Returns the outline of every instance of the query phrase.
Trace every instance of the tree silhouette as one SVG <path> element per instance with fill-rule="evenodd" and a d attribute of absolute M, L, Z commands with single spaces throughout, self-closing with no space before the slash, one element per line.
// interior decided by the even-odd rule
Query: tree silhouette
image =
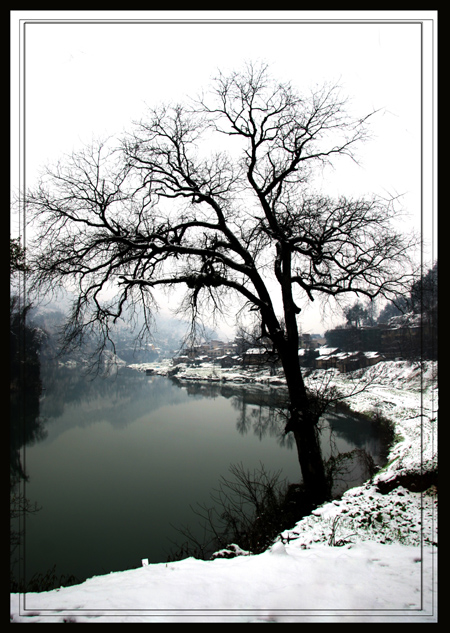
<path fill-rule="evenodd" d="M 359 327 L 369 319 L 368 311 L 360 302 L 356 302 L 353 306 L 348 308 L 344 310 L 344 314 L 349 325 L 354 325 L 355 327 Z"/>
<path fill-rule="evenodd" d="M 95 143 L 48 170 L 38 187 L 24 196 L 28 211 L 38 233 L 31 258 L 35 288 L 43 292 L 69 284 L 76 296 L 65 330 L 66 346 L 81 344 L 86 334 L 97 333 L 99 354 L 112 341 L 111 328 L 116 321 L 139 307 L 145 316 L 142 334 L 151 329 L 157 288 L 184 290 L 180 308 L 190 313 L 194 333 L 202 318 L 229 313 L 235 296 L 242 300 L 239 310 L 248 309 L 257 315 L 264 340 L 269 340 L 284 369 L 290 398 L 290 418 L 287 428 L 295 434 L 304 482 L 317 487 L 319 497 L 325 495 L 326 482 L 317 436 L 317 415 L 305 387 L 298 358 L 300 301 L 313 301 L 317 296 L 336 297 L 351 292 L 370 298 L 398 294 L 408 279 L 407 263 L 411 242 L 391 228 L 391 220 L 396 213 L 394 201 L 375 197 L 356 199 L 341 197 L 336 199 L 307 190 L 314 169 L 340 157 L 354 158 L 354 146 L 366 138 L 368 117 L 352 119 L 346 112 L 346 104 L 337 87 L 326 85 L 300 96 L 289 83 L 279 83 L 270 78 L 267 67 L 249 64 L 242 72 L 218 75 L 208 93 L 190 104 L 155 107 L 122 140 Z"/>

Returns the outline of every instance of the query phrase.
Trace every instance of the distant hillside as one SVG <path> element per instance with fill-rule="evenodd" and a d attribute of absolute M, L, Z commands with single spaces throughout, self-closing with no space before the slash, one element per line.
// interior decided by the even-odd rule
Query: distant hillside
<path fill-rule="evenodd" d="M 124 322 L 120 322 L 115 329 L 113 339 L 116 346 L 116 353 L 119 358 L 127 363 L 140 362 L 150 362 L 160 357 L 170 357 L 182 347 L 184 339 L 189 330 L 189 323 L 185 321 L 167 315 L 157 314 L 154 319 L 154 330 L 150 332 L 147 341 L 140 343 L 137 339 L 137 334 L 139 327 L 133 329 Z M 59 333 L 70 309 L 70 298 L 67 294 L 56 302 L 51 301 L 32 309 L 30 313 L 30 322 L 45 331 L 48 335 L 41 354 L 43 358 L 55 358 L 59 348 Z M 92 353 L 94 346 L 87 343 L 83 349 L 66 356 L 61 360 L 80 360 Z M 215 330 L 207 328 L 205 332 L 206 337 L 216 338 L 217 334 Z"/>

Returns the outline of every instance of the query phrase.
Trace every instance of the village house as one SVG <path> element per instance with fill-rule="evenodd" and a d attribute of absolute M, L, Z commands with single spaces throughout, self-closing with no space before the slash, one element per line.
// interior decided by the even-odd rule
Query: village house
<path fill-rule="evenodd" d="M 241 359 L 239 356 L 235 355 L 225 354 L 225 355 L 217 357 L 214 361 L 218 364 L 223 368 L 226 368 L 233 367 L 241 363 Z"/>
<path fill-rule="evenodd" d="M 320 353 L 319 357 L 314 360 L 314 367 L 317 369 L 322 369 L 335 368 L 344 373 L 376 364 L 385 358 L 378 352 L 343 352 L 338 348 L 319 348 Z"/>
<path fill-rule="evenodd" d="M 237 348 L 236 343 L 225 343 L 220 340 L 212 340 L 182 351 L 172 359 L 175 365 L 180 363 L 200 365 L 204 363 L 215 363 L 225 369 L 240 364 L 244 366 L 261 366 L 269 364 L 274 368 L 274 359 L 266 349 L 261 347 L 253 347 L 244 351 L 241 356 L 236 354 Z M 302 365 L 310 366 L 319 369 L 335 368 L 342 372 L 347 372 L 366 367 L 378 363 L 386 357 L 377 351 L 345 351 L 337 347 L 315 346 L 310 335 L 302 335 L 302 345 L 299 349 L 299 359 Z M 302 347 L 306 343 L 310 343 L 311 347 Z"/>
<path fill-rule="evenodd" d="M 266 349 L 260 348 L 248 348 L 242 355 L 242 359 L 243 365 L 258 365 L 262 364 L 268 360 L 268 353 Z"/>
<path fill-rule="evenodd" d="M 191 362 L 192 359 L 186 354 L 181 354 L 183 355 L 175 356 L 172 359 L 173 364 L 177 365 L 178 364 L 187 363 Z"/>
<path fill-rule="evenodd" d="M 387 358 L 404 357 L 409 357 L 412 353 L 421 354 L 423 347 L 424 332 L 428 332 L 426 326 L 413 325 L 408 327 L 403 327 L 399 326 L 381 329 L 381 345 Z"/>

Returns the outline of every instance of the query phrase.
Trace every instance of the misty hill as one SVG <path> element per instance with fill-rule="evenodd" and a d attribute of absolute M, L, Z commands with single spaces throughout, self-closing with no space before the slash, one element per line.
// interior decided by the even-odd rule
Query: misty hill
<path fill-rule="evenodd" d="M 119 322 L 114 330 L 113 337 L 116 348 L 116 354 L 119 358 L 127 363 L 150 362 L 159 358 L 170 357 L 181 348 L 189 329 L 189 322 L 162 314 L 155 314 L 154 319 L 154 326 L 144 341 L 137 341 L 137 335 L 141 326 L 139 320 L 135 327 L 131 327 L 131 317 L 129 322 L 123 321 Z M 54 358 L 59 350 L 59 336 L 70 309 L 70 295 L 60 296 L 57 301 L 50 301 L 33 308 L 30 313 L 30 324 L 43 330 L 47 335 L 41 353 L 43 358 Z M 81 360 L 91 354 L 95 350 L 94 341 L 91 345 L 88 339 L 84 348 L 63 356 L 62 360 Z M 205 328 L 205 338 L 217 338 L 217 332 L 210 328 Z"/>

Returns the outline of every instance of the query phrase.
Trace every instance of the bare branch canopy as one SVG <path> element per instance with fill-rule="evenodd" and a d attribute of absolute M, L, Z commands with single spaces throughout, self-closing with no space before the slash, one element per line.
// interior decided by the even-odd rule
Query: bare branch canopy
<path fill-rule="evenodd" d="M 366 137 L 369 116 L 351 118 L 337 86 L 324 86 L 300 96 L 290 84 L 274 82 L 265 66 L 249 65 L 241 72 L 217 76 L 209 93 L 187 105 L 167 105 L 152 109 L 124 138 L 96 144 L 77 153 L 48 171 L 38 188 L 25 194 L 26 211 L 38 234 L 34 244 L 28 250 L 33 286 L 43 291 L 68 283 L 77 296 L 66 330 L 67 340 L 80 341 L 84 332 L 100 328 L 102 337 L 108 338 L 110 325 L 122 316 L 127 305 L 142 308 L 148 325 L 155 306 L 156 288 L 181 288 L 184 292 L 183 306 L 196 318 L 205 313 L 226 312 L 234 295 L 259 315 L 262 333 L 271 341 L 282 362 L 290 392 L 292 410 L 305 409 L 306 396 L 298 362 L 298 322 L 301 301 L 350 293 L 391 298 L 407 286 L 412 240 L 392 228 L 396 202 L 377 197 L 336 199 L 310 190 L 308 186 L 314 169 L 339 157 L 354 157 L 354 150 Z M 280 295 L 281 314 L 277 313 L 274 297 Z"/>

